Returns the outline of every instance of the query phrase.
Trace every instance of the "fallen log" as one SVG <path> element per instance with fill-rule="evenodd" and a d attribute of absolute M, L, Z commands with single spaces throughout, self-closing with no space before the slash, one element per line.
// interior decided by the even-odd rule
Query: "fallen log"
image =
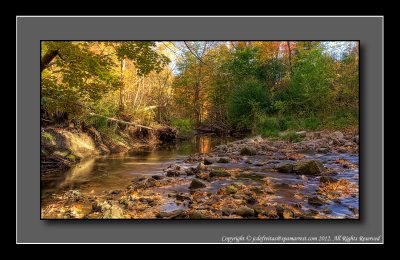
<path fill-rule="evenodd" d="M 145 126 L 137 124 L 134 123 L 121 120 L 115 118 L 107 117 L 106 116 L 94 113 L 92 113 L 92 112 L 88 114 L 101 117 L 108 119 L 107 120 L 116 122 L 129 125 L 140 128 L 142 128 L 150 130 L 155 130 L 151 127 Z"/>

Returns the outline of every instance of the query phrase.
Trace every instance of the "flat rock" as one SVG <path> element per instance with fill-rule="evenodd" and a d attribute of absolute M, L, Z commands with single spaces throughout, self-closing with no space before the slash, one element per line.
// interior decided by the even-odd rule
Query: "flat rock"
<path fill-rule="evenodd" d="M 156 217 L 159 218 L 169 219 L 174 218 L 184 213 L 184 210 L 182 209 L 176 209 L 178 210 L 168 211 L 162 211 L 157 214 Z"/>

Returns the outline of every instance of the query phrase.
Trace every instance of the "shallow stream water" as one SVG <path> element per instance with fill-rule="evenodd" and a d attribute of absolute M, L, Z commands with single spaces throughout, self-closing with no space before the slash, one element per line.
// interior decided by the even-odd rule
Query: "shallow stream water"
<path fill-rule="evenodd" d="M 167 168 L 169 165 L 177 163 L 185 168 L 195 166 L 199 163 L 183 163 L 188 155 L 195 153 L 209 153 L 215 146 L 233 141 L 233 139 L 202 135 L 194 137 L 190 140 L 178 142 L 174 145 L 164 147 L 154 151 L 139 151 L 130 153 L 123 156 L 110 156 L 94 158 L 84 160 L 66 172 L 53 173 L 42 176 L 41 189 L 42 203 L 47 201 L 53 194 L 59 194 L 68 190 L 77 190 L 84 194 L 91 194 L 95 195 L 114 190 L 124 190 L 131 182 L 134 177 L 145 176 L 164 175 L 163 169 Z M 304 198 L 311 194 L 315 194 L 319 184 L 319 177 L 303 177 L 293 174 L 278 173 L 266 167 L 260 167 L 255 163 L 263 161 L 263 155 L 252 156 L 253 164 L 247 164 L 244 160 L 236 163 L 214 164 L 209 167 L 240 168 L 267 177 L 276 185 L 274 196 L 277 203 L 301 203 L 304 211 L 315 209 L 329 218 L 358 218 L 359 202 L 359 196 L 349 196 L 339 201 L 333 201 L 321 207 L 308 204 Z M 359 164 L 359 155 L 341 154 L 305 154 L 310 159 L 318 159 L 328 168 L 332 168 L 338 171 L 337 178 L 343 178 L 358 186 L 359 178 L 358 168 L 346 169 L 341 164 L 335 163 L 339 159 L 344 159 L 355 165 Z M 164 194 L 167 199 L 167 193 L 176 192 L 190 193 L 188 187 L 193 176 L 181 176 L 184 180 L 182 185 L 161 187 L 157 188 L 157 192 Z M 204 191 L 215 192 L 222 187 L 232 184 L 233 180 L 228 180 L 221 179 L 208 184 Z M 167 212 L 186 207 L 188 205 L 176 204 L 174 200 L 166 199 L 162 209 Z M 243 184 L 261 185 L 255 180 L 245 178 L 240 180 Z M 297 184 L 301 189 L 295 188 Z"/>

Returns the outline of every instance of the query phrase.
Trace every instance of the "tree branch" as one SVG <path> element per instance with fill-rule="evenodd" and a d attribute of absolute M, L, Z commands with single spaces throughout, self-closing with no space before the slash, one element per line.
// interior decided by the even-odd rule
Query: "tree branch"
<path fill-rule="evenodd" d="M 194 53 L 191 49 L 186 42 L 185 40 L 184 43 L 189 50 L 199 61 L 205 65 L 207 64 L 201 60 L 203 59 L 201 59 L 201 58 L 197 56 L 198 55 Z M 203 54 L 204 54 L 205 48 L 204 46 L 203 50 Z"/>
<path fill-rule="evenodd" d="M 56 50 L 51 50 L 47 51 L 47 53 L 41 58 L 40 71 L 41 72 L 48 67 L 49 63 L 58 55 L 59 55 L 59 51 L 58 49 Z"/>

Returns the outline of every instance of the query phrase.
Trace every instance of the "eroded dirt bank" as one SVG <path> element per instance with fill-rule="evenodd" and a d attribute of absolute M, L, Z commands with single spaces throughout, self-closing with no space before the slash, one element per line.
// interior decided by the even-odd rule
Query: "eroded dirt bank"
<path fill-rule="evenodd" d="M 131 218 L 135 219 L 166 218 L 197 219 L 226 218 L 294 219 L 315 218 L 358 218 L 359 193 L 358 188 L 358 136 L 354 134 L 344 134 L 340 132 L 303 132 L 297 133 L 301 140 L 297 142 L 268 140 L 260 137 L 248 138 L 216 147 L 212 152 L 195 154 L 183 159 L 178 160 L 162 171 L 156 172 L 152 175 L 138 175 L 129 180 L 123 189 L 105 189 L 100 192 L 92 192 L 80 190 L 70 190 L 53 194 L 42 201 L 42 218 Z"/>

